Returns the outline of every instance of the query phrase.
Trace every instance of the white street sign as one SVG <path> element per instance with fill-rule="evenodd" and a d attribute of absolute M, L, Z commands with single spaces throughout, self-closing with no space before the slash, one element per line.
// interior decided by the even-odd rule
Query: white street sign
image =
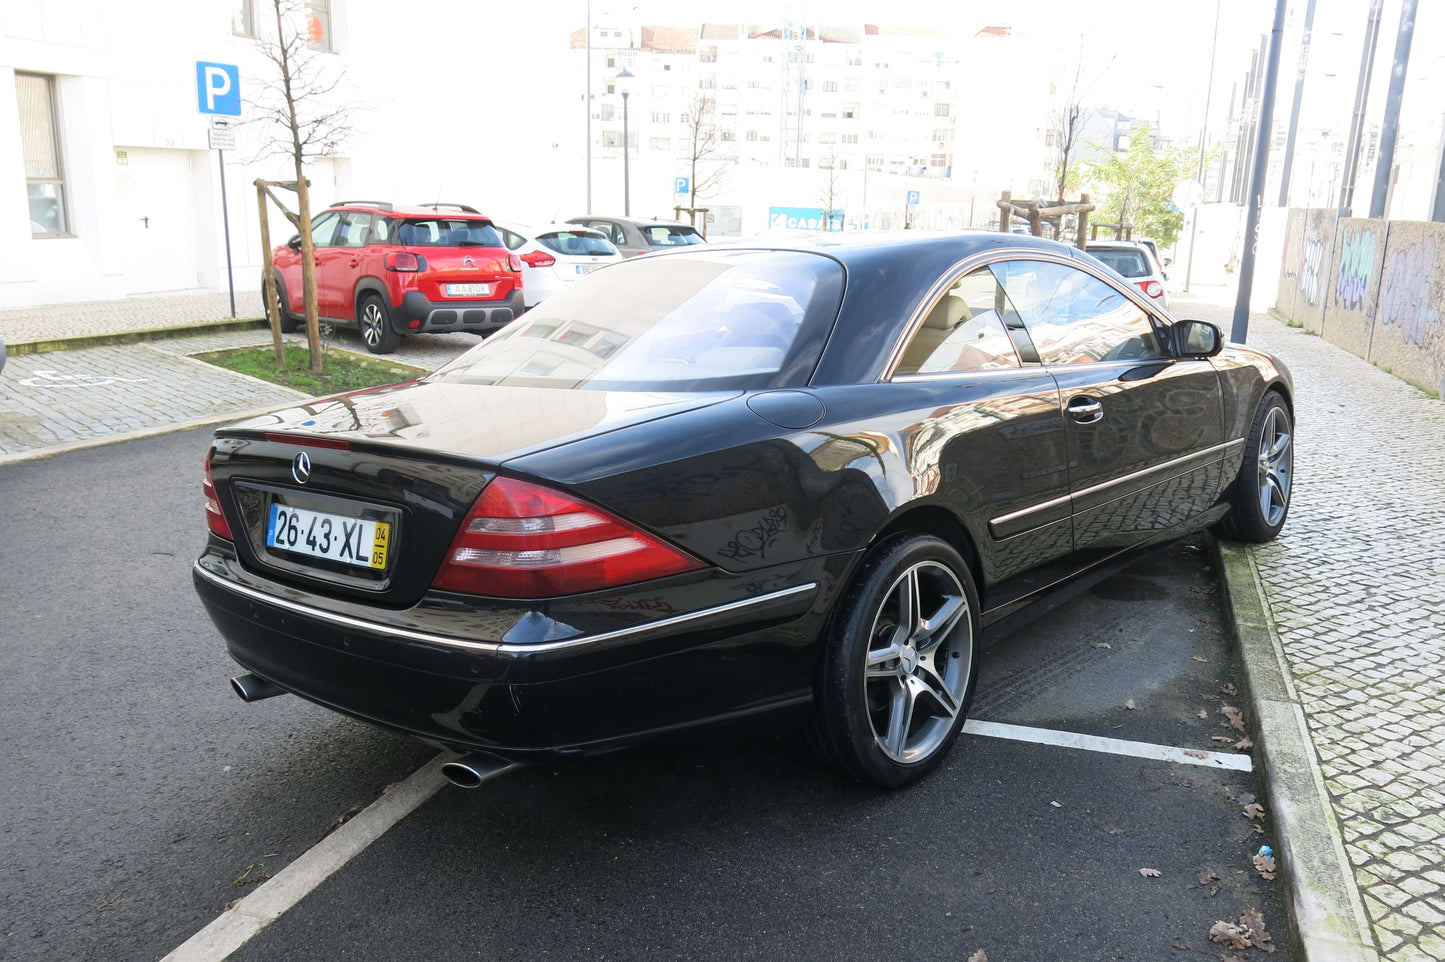
<path fill-rule="evenodd" d="M 219 150 L 235 150 L 236 144 L 236 133 L 233 128 L 221 127 L 210 127 L 208 131 L 210 149 Z"/>

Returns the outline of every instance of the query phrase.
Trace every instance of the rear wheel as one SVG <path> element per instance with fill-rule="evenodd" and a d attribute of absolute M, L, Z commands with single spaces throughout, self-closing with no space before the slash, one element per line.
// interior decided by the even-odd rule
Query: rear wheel
<path fill-rule="evenodd" d="M 395 350 L 399 342 L 400 336 L 392 327 L 389 311 L 382 298 L 375 294 L 366 294 L 362 300 L 358 317 L 362 337 L 369 351 L 375 354 L 389 354 Z"/>
<path fill-rule="evenodd" d="M 904 533 L 879 544 L 865 560 L 837 614 L 836 629 L 824 654 L 817 709 L 809 739 L 825 761 L 856 780 L 884 787 L 900 787 L 916 781 L 932 770 L 946 753 L 963 725 L 976 683 L 978 616 L 977 594 L 969 569 L 956 550 L 938 537 Z"/>
<path fill-rule="evenodd" d="M 1216 529 L 1223 537 L 1247 542 L 1260 543 L 1273 540 L 1282 528 L 1288 515 L 1293 481 L 1293 426 L 1288 408 L 1279 393 L 1269 392 L 1263 399 L 1258 409 L 1247 440 L 1244 462 L 1234 484 L 1230 500 L 1231 510 Z"/>

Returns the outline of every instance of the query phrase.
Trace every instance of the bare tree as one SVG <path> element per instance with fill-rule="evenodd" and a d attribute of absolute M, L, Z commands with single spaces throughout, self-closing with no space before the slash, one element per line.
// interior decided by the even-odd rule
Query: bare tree
<path fill-rule="evenodd" d="M 1069 191 L 1078 186 L 1078 151 L 1082 145 L 1081 138 L 1090 112 L 1081 106 L 1092 83 L 1084 83 L 1086 62 L 1082 45 L 1068 92 L 1062 103 L 1056 101 L 1051 118 L 1050 131 L 1054 152 L 1054 183 L 1057 201 L 1066 201 Z M 1112 57 L 1105 69 L 1114 61 Z"/>
<path fill-rule="evenodd" d="M 819 168 L 825 172 L 820 189 L 820 199 L 824 205 L 823 214 L 823 231 L 831 231 L 834 219 L 841 220 L 844 211 L 838 207 L 842 200 L 842 178 L 840 174 L 842 166 L 834 151 L 819 159 Z"/>
<path fill-rule="evenodd" d="M 690 208 L 696 211 L 699 199 L 703 199 L 720 186 L 728 171 L 722 162 L 724 149 L 720 130 L 716 122 L 716 102 L 712 97 L 696 94 L 685 117 L 685 132 L 689 153 Z"/>
<path fill-rule="evenodd" d="M 306 329 L 311 371 L 322 373 L 323 359 L 318 317 L 315 265 L 308 184 L 304 172 L 306 161 L 331 154 L 351 135 L 354 106 L 340 101 L 335 96 L 344 74 L 313 48 L 313 33 L 300 0 L 270 0 L 275 13 L 275 34 L 262 30 L 255 43 L 274 69 L 271 75 L 247 99 L 250 116 L 247 122 L 259 130 L 257 159 L 275 155 L 287 157 L 294 163 L 298 209 L 295 222 L 300 234 Z"/>

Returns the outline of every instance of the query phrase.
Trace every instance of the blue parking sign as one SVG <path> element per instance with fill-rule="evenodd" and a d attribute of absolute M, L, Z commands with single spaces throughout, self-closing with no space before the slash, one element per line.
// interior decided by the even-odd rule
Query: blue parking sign
<path fill-rule="evenodd" d="M 674 178 L 674 190 L 675 194 L 686 194 L 690 192 L 690 180 L 688 177 L 680 176 Z"/>
<path fill-rule="evenodd" d="M 920 202 L 920 190 L 909 190 L 907 193 L 907 205 L 914 206 L 918 205 Z"/>
<path fill-rule="evenodd" d="M 241 115 L 241 97 L 237 65 L 197 61 L 196 66 L 196 81 L 199 113 L 237 117 Z"/>

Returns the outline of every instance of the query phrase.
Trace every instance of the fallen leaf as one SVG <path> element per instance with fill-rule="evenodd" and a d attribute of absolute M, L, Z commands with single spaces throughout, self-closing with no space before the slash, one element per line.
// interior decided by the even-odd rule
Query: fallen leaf
<path fill-rule="evenodd" d="M 984 950 L 981 949 L 969 956 L 967 962 L 988 962 L 988 958 Z"/>
<path fill-rule="evenodd" d="M 1256 801 L 1256 797 L 1251 793 L 1246 792 L 1241 794 L 1238 798 L 1238 801 L 1242 804 L 1247 804 Z"/>
<path fill-rule="evenodd" d="M 1247 750 L 1255 746 L 1249 735 L 1243 735 L 1233 746 L 1235 750 Z"/>
<path fill-rule="evenodd" d="M 1271 934 L 1266 931 L 1263 916 L 1253 908 L 1246 908 L 1240 917 L 1240 925 L 1247 930 L 1249 938 L 1255 947 L 1261 948 L 1272 954 L 1275 950 Z"/>
<path fill-rule="evenodd" d="M 1211 736 L 1211 741 L 1222 743 L 1230 743 L 1235 740 L 1226 736 Z"/>
<path fill-rule="evenodd" d="M 1200 719 L 1208 719 L 1208 712 L 1204 709 L 1200 709 L 1197 714 Z"/>
<path fill-rule="evenodd" d="M 1114 835 L 1118 835 L 1122 834 L 1123 830 L 1116 826 L 1110 826 L 1105 829 L 1107 834 Z"/>
<path fill-rule="evenodd" d="M 1217 920 L 1211 927 L 1209 931 L 1210 940 L 1231 949 L 1246 949 L 1252 946 L 1245 929 L 1228 921 Z"/>
<path fill-rule="evenodd" d="M 1246 817 L 1253 819 L 1259 819 L 1264 817 L 1264 808 L 1259 802 L 1251 802 L 1243 805 L 1242 812 Z"/>
<path fill-rule="evenodd" d="M 1256 854 L 1253 858 L 1254 866 L 1261 877 L 1266 880 L 1274 880 L 1276 876 L 1276 862 L 1274 858 L 1260 854 Z"/>
<path fill-rule="evenodd" d="M 1112 647 L 1109 643 L 1103 642 L 1097 642 L 1093 643 L 1092 647 L 1096 649 L 1111 649 Z"/>
<path fill-rule="evenodd" d="M 1220 877 L 1216 874 L 1212 872 L 1201 875 L 1199 882 L 1200 887 L 1209 887 L 1208 895 L 1212 897 L 1216 896 L 1220 890 Z"/>
<path fill-rule="evenodd" d="M 1187 749 L 1184 753 L 1189 756 L 1200 759 L 1206 759 L 1210 754 L 1206 751 L 1195 749 Z"/>
<path fill-rule="evenodd" d="M 1146 878 L 1158 878 L 1162 876 L 1162 874 L 1160 870 L 1152 868 L 1141 868 L 1138 870 L 1140 875 Z"/>
<path fill-rule="evenodd" d="M 1237 688 L 1231 683 L 1226 683 L 1221 686 L 1221 691 L 1228 695 L 1233 695 L 1237 694 Z"/>
<path fill-rule="evenodd" d="M 1197 662 L 1204 663 L 1208 663 L 1208 659 L 1198 655 L 1191 656 Z"/>
<path fill-rule="evenodd" d="M 1231 706 L 1222 706 L 1219 710 L 1226 718 L 1226 724 L 1230 727 L 1242 733 L 1246 731 L 1242 714 L 1238 708 Z"/>
<path fill-rule="evenodd" d="M 1169 944 L 1174 950 L 1187 952 L 1193 951 L 1190 945 L 1182 940 L 1174 940 Z"/>
<path fill-rule="evenodd" d="M 1129 710 L 1133 710 L 1136 708 L 1136 704 L 1133 699 L 1129 699 L 1124 703 L 1124 708 Z"/>

